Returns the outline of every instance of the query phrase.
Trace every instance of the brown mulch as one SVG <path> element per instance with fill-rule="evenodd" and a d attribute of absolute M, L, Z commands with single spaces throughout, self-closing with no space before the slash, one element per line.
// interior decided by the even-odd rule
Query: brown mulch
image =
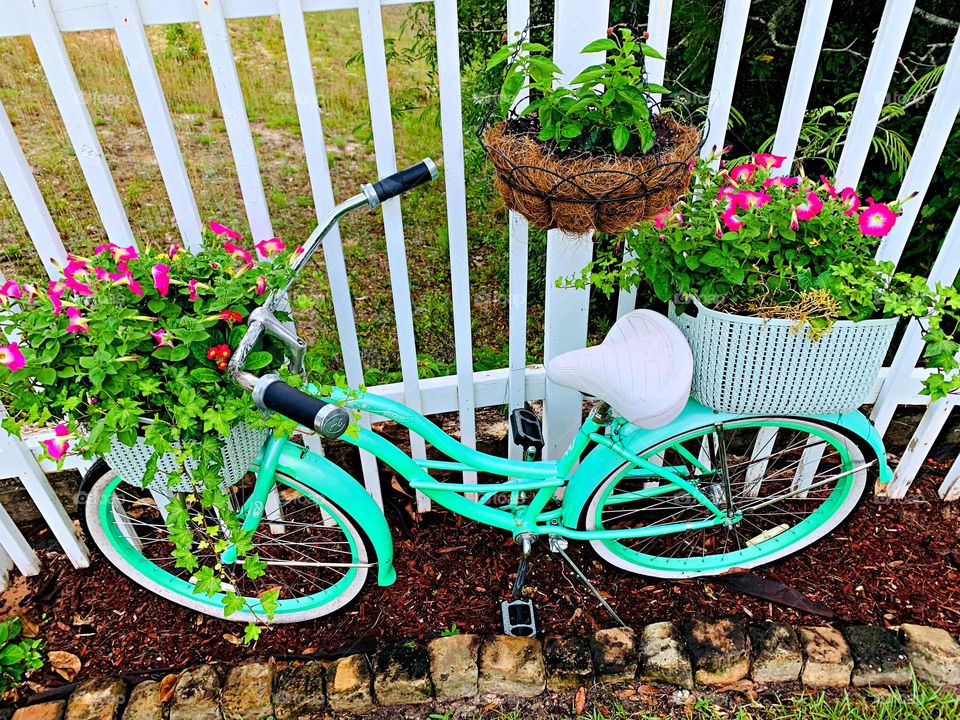
<path fill-rule="evenodd" d="M 453 624 L 462 632 L 495 633 L 501 626 L 499 602 L 508 594 L 519 553 L 508 535 L 439 510 L 415 521 L 407 497 L 391 490 L 388 511 L 395 535 L 398 582 L 390 588 L 373 587 L 360 601 L 342 614 L 298 625 L 283 625 L 265 630 L 255 648 L 236 645 L 242 625 L 212 619 L 157 599 L 118 573 L 95 551 L 90 569 L 75 571 L 59 551 L 42 552 L 43 572 L 26 581 L 28 593 L 19 603 L 20 610 L 42 625 L 40 633 L 50 650 L 67 650 L 82 659 L 80 676 L 178 667 L 218 660 L 236 662 L 246 656 L 321 655 L 384 640 L 434 637 Z M 916 481 L 908 502 L 880 503 L 868 497 L 845 526 L 807 552 L 757 572 L 761 576 L 780 581 L 833 608 L 839 620 L 891 625 L 913 621 L 960 632 L 960 506 L 936 498 L 937 478 L 927 471 Z M 633 576 L 601 564 L 587 547 L 571 544 L 569 552 L 629 625 L 637 626 L 656 621 L 681 619 L 692 613 L 714 614 L 737 613 L 747 618 L 819 623 L 823 620 L 734 592 L 718 580 L 672 582 Z M 537 548 L 528 578 L 543 633 L 582 633 L 614 624 L 568 569 L 542 547 Z M 64 680 L 45 670 L 33 678 L 38 685 L 56 686 Z M 47 529 L 38 527 L 32 539 L 36 547 L 50 537 Z"/>

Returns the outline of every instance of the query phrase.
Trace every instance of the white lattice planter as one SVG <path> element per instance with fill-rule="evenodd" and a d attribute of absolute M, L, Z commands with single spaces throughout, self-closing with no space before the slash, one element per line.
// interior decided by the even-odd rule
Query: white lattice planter
<path fill-rule="evenodd" d="M 795 321 L 741 316 L 708 309 L 694 298 L 688 308 L 697 314 L 678 314 L 680 309 L 671 304 L 668 316 L 682 331 L 690 344 L 694 360 L 692 395 L 704 405 L 723 412 L 813 414 L 844 412 L 858 408 L 867 398 L 878 375 L 898 322 L 898 318 L 863 321 L 838 321 L 816 342 L 808 338 L 809 327 L 797 328 Z"/>
<path fill-rule="evenodd" d="M 229 487 L 240 480 L 256 458 L 269 432 L 252 428 L 243 422 L 232 428 L 228 435 L 220 437 L 223 466 L 220 474 L 223 479 L 221 487 Z M 115 435 L 111 440 L 111 448 L 104 456 L 106 463 L 127 483 L 141 487 L 146 468 L 153 451 L 146 443 L 143 437 L 138 437 L 134 446 L 126 446 Z M 187 474 L 181 472 L 182 483 L 170 487 L 167 480 L 169 473 L 182 469 L 173 453 L 166 453 L 160 457 L 154 478 L 146 487 L 163 494 L 174 492 L 189 492 L 195 489 Z M 197 467 L 197 461 L 189 460 L 185 463 L 188 474 Z"/>

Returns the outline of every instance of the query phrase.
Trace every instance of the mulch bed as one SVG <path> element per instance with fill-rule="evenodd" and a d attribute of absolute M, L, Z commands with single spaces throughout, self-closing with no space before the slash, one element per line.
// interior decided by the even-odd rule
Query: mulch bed
<path fill-rule="evenodd" d="M 76 571 L 58 551 L 42 552 L 43 573 L 26 581 L 28 594 L 18 603 L 23 612 L 39 623 L 48 649 L 71 651 L 82 660 L 81 676 L 181 667 L 218 660 L 234 663 L 247 656 L 320 655 L 367 646 L 374 640 L 432 638 L 455 624 L 461 632 L 494 633 L 501 627 L 499 602 L 508 594 L 519 554 L 509 535 L 438 510 L 415 521 L 410 499 L 392 489 L 387 513 L 395 530 L 398 582 L 390 588 L 375 587 L 343 614 L 302 624 L 282 625 L 266 630 L 255 648 L 236 644 L 243 625 L 210 619 L 155 597 L 120 575 L 95 551 L 90 569 Z M 803 554 L 758 571 L 761 576 L 780 581 L 833 608 L 839 620 L 891 625 L 913 621 L 960 632 L 960 506 L 942 502 L 936 496 L 937 477 L 925 471 L 915 484 L 908 502 L 882 503 L 867 498 L 847 524 Z M 821 619 L 732 591 L 720 580 L 672 582 L 633 576 L 602 564 L 587 547 L 571 544 L 569 552 L 628 624 L 638 627 L 650 622 L 681 619 L 690 614 L 738 613 L 747 618 L 822 623 Z M 615 624 L 565 565 L 539 545 L 527 579 L 543 633 L 584 633 Z M 43 670 L 32 678 L 37 685 L 55 686 L 64 683 L 61 677 Z M 33 539 L 35 546 L 49 537 L 49 530 L 37 527 Z"/>

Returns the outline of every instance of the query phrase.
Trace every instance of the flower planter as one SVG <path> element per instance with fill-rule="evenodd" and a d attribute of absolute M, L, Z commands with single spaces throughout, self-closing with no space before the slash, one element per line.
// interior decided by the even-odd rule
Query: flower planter
<path fill-rule="evenodd" d="M 223 479 L 220 487 L 225 488 L 237 483 L 247 471 L 259 453 L 269 432 L 252 428 L 244 423 L 238 423 L 226 437 L 220 437 L 223 466 L 220 474 Z M 103 456 L 106 462 L 126 483 L 140 487 L 153 451 L 141 435 L 133 446 L 126 446 L 115 435 L 111 440 L 111 449 Z M 189 492 L 196 489 L 187 474 L 181 473 L 182 482 L 174 486 L 168 485 L 167 476 L 181 468 L 173 453 L 166 453 L 159 458 L 156 475 L 146 486 L 161 493 L 178 492 Z M 185 464 L 189 473 L 198 466 L 195 460 L 187 460 Z"/>
<path fill-rule="evenodd" d="M 524 128 L 519 120 L 501 122 L 489 128 L 484 135 L 484 149 L 497 171 L 495 184 L 507 207 L 521 214 L 532 224 L 543 229 L 559 229 L 572 234 L 582 234 L 592 230 L 610 233 L 622 232 L 673 204 L 686 190 L 690 181 L 690 163 L 702 143 L 699 129 L 679 124 L 669 116 L 659 115 L 652 120 L 660 144 L 668 149 L 661 152 L 635 156 L 607 155 L 561 155 L 554 152 L 551 145 L 537 140 L 536 133 Z"/>
<path fill-rule="evenodd" d="M 699 402 L 718 411 L 736 413 L 819 414 L 845 412 L 858 408 L 869 396 L 897 326 L 898 318 L 861 321 L 836 321 L 827 333 L 815 341 L 808 338 L 809 326 L 798 327 L 795 321 L 784 319 L 768 319 L 734 315 L 705 308 L 695 297 L 687 308 L 696 315 L 684 313 L 683 308 L 670 304 L 669 317 L 682 331 L 690 344 L 694 360 L 692 394 Z"/>

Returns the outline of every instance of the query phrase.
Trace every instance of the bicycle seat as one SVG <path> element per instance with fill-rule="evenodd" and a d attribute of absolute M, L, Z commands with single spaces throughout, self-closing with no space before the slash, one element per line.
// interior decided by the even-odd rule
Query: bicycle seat
<path fill-rule="evenodd" d="M 548 364 L 547 375 L 552 382 L 604 400 L 619 414 L 634 425 L 649 429 L 663 426 L 679 415 L 689 396 L 692 378 L 692 354 L 682 332 L 664 316 L 653 311 L 641 309 L 629 313 L 617 321 L 599 345 L 569 352 L 554 357 Z"/>

